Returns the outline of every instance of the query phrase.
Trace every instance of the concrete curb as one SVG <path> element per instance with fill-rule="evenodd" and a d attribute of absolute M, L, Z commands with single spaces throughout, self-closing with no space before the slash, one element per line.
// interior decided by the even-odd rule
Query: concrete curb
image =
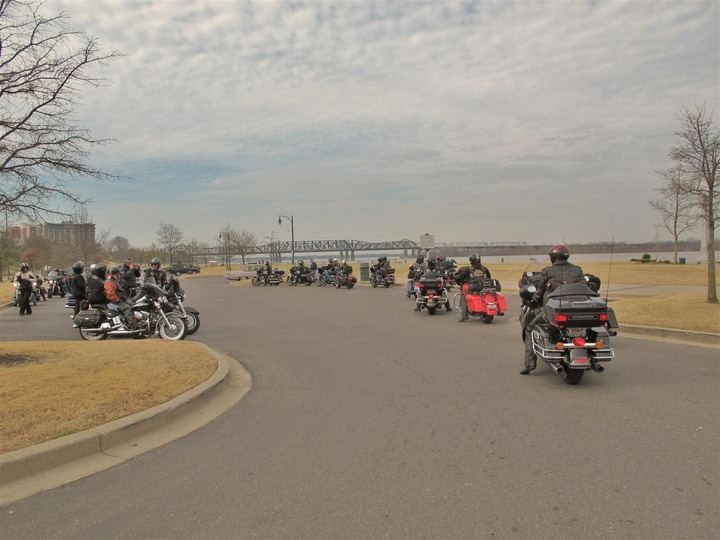
<path fill-rule="evenodd" d="M 250 374 L 235 360 L 222 354 L 199 342 L 193 342 L 209 351 L 217 360 L 218 368 L 211 377 L 196 387 L 164 403 L 143 411 L 88 430 L 0 455 L 0 506 L 41 490 L 57 486 L 117 464 L 185 435 L 207 423 L 232 406 L 249 391 L 252 381 Z M 65 472 L 58 478 L 52 478 L 54 472 L 93 457 L 97 458 L 94 464 L 84 467 L 79 474 Z M 156 430 L 173 425 L 175 431 L 171 434 L 155 436 Z M 231 396 L 221 397 L 232 388 Z"/>
<path fill-rule="evenodd" d="M 661 340 L 670 340 L 686 342 L 694 345 L 707 347 L 720 348 L 720 334 L 694 331 L 689 331 L 659 327 L 651 327 L 626 324 L 622 324 L 618 331 L 619 335 L 625 335 L 629 337 L 650 338 Z"/>

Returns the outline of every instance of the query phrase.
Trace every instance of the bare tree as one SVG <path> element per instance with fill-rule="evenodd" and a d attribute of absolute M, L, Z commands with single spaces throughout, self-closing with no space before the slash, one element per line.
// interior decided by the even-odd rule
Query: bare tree
<path fill-rule="evenodd" d="M 127 238 L 120 236 L 116 236 L 107 240 L 107 249 L 111 254 L 115 260 L 119 262 L 122 259 L 129 256 L 129 252 L 131 248 L 130 242 Z"/>
<path fill-rule="evenodd" d="M 233 252 L 241 255 L 243 266 L 245 263 L 245 257 L 247 254 L 254 253 L 257 242 L 256 236 L 245 229 L 238 231 L 234 231 L 231 241 L 233 248 Z"/>
<path fill-rule="evenodd" d="M 686 231 L 695 228 L 699 220 L 693 198 L 685 190 L 681 179 L 672 170 L 658 173 L 665 179 L 665 184 L 656 190 L 659 194 L 660 198 L 648 200 L 650 205 L 658 216 L 661 226 L 672 235 L 674 250 L 674 263 L 678 263 L 678 245 L 680 235 Z"/>
<path fill-rule="evenodd" d="M 669 150 L 669 157 L 675 164 L 666 172 L 667 176 L 676 178 L 682 187 L 683 191 L 692 197 L 693 203 L 705 225 L 708 274 L 708 288 L 707 297 L 709 303 L 718 303 L 716 282 L 715 239 L 715 232 L 720 214 L 720 185 L 718 181 L 718 169 L 720 165 L 720 132 L 713 122 L 714 113 L 706 111 L 705 106 L 690 108 L 683 106 L 678 115 L 680 129 L 674 133 L 678 143 Z"/>
<path fill-rule="evenodd" d="M 46 3 L 33 0 L 0 0 L 0 209 L 38 222 L 42 216 L 67 217 L 73 212 L 60 209 L 61 203 L 74 208 L 87 202 L 68 188 L 68 182 L 85 176 L 99 180 L 117 178 L 86 163 L 89 148 L 107 143 L 108 139 L 94 139 L 89 132 L 72 122 L 84 86 L 100 87 L 107 81 L 97 76 L 99 67 L 104 67 L 108 61 L 122 55 L 117 52 L 101 55 L 98 41 L 79 30 L 70 29 L 66 12 L 48 16 L 42 13 Z"/>
<path fill-rule="evenodd" d="M 170 264 L 173 264 L 174 255 L 182 246 L 184 237 L 182 232 L 177 226 L 170 224 L 165 224 L 161 223 L 157 233 L 157 237 L 160 244 L 168 254 L 170 258 Z"/>

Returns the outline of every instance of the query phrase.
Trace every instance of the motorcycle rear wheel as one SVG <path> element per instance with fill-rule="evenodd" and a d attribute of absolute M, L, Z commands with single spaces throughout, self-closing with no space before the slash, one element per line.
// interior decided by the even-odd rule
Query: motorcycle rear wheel
<path fill-rule="evenodd" d="M 389 288 L 390 284 L 389 282 L 385 282 L 384 285 L 385 288 Z"/>
<path fill-rule="evenodd" d="M 429 315 L 435 315 L 436 311 L 436 307 L 427 307 L 427 312 L 428 310 Z"/>
<path fill-rule="evenodd" d="M 158 330 L 159 334 L 162 339 L 177 341 L 186 338 L 188 327 L 184 319 L 177 317 L 168 317 L 169 324 L 164 319 L 160 319 L 158 323 Z"/>
<path fill-rule="evenodd" d="M 93 332 L 91 333 L 87 331 L 89 329 L 79 328 L 80 335 L 83 340 L 92 341 L 101 341 L 107 339 L 107 333 Z"/>
<path fill-rule="evenodd" d="M 579 383 L 582 379 L 586 370 L 582 369 L 576 369 L 566 368 L 562 375 L 564 382 L 570 385 L 575 385 Z"/>
<path fill-rule="evenodd" d="M 489 324 L 493 322 L 494 316 L 483 313 L 480 316 L 481 321 L 485 324 Z"/>
<path fill-rule="evenodd" d="M 195 333 L 199 329 L 200 325 L 200 319 L 199 315 L 188 312 L 186 320 L 187 330 L 187 335 L 191 335 Z"/>

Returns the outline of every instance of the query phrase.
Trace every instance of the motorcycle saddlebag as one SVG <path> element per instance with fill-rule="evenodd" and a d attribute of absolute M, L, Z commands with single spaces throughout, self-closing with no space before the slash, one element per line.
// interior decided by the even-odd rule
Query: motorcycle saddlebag
<path fill-rule="evenodd" d="M 74 323 L 79 327 L 95 327 L 99 326 L 104 316 L 103 311 L 96 309 L 81 311 L 74 317 Z"/>

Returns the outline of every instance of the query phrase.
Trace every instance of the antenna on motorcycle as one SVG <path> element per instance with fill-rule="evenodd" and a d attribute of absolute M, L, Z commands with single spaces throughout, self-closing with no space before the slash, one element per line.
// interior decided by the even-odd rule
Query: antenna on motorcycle
<path fill-rule="evenodd" d="M 606 304 L 608 303 L 609 299 L 609 290 L 611 270 L 613 258 L 614 246 L 614 235 L 612 238 L 611 244 L 610 259 L 608 271 L 608 278 L 606 288 L 606 295 L 605 300 Z"/>

